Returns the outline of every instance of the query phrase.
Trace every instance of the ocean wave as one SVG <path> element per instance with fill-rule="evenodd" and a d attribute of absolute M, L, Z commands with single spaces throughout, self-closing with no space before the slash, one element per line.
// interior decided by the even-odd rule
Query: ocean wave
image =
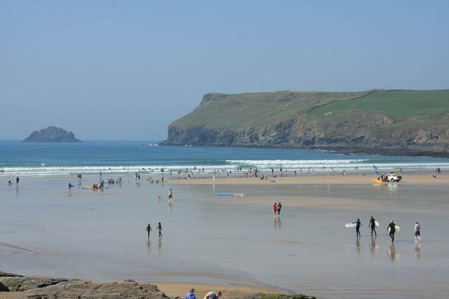
<path fill-rule="evenodd" d="M 197 172 L 204 169 L 204 173 L 236 171 L 241 168 L 243 172 L 250 168 L 256 168 L 262 171 L 271 171 L 272 166 L 277 171 L 281 168 L 288 171 L 301 170 L 305 172 L 311 170 L 315 172 L 325 172 L 331 170 L 355 170 L 369 172 L 373 171 L 373 161 L 366 159 L 355 159 L 337 160 L 232 160 L 217 161 L 218 163 L 214 165 L 150 165 L 116 166 L 99 165 L 97 166 L 63 166 L 57 167 L 53 166 L 29 167 L 2 167 L 0 177 L 15 176 L 66 176 L 78 174 L 100 174 L 100 170 L 103 175 L 111 174 L 124 175 L 138 172 L 142 174 L 162 174 L 162 168 L 165 173 L 190 172 Z M 438 168 L 449 168 L 449 163 L 425 162 L 401 162 L 393 161 L 391 162 L 375 163 L 375 165 L 380 171 L 407 170 L 426 170 Z"/>

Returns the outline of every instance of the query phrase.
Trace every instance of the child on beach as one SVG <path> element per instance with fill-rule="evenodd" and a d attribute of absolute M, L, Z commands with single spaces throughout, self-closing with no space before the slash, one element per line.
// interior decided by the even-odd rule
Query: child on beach
<path fill-rule="evenodd" d="M 208 292 L 203 299 L 217 299 L 223 294 L 219 291 L 215 292 L 210 291 L 212 292 Z"/>
<path fill-rule="evenodd" d="M 191 288 L 188 294 L 186 294 L 185 299 L 196 299 L 194 292 L 195 291 L 192 287 L 192 290 Z"/>
<path fill-rule="evenodd" d="M 415 241 L 416 243 L 419 238 L 420 242 L 422 242 L 422 239 L 420 235 L 420 224 L 418 222 L 418 220 L 415 224 Z"/>

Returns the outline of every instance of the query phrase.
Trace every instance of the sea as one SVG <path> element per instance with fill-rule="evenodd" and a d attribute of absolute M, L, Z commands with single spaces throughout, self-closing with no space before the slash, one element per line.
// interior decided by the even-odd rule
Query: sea
<path fill-rule="evenodd" d="M 271 169 L 302 172 L 354 171 L 371 173 L 376 170 L 406 172 L 434 172 L 437 168 L 444 169 L 449 169 L 449 159 L 426 157 L 389 156 L 373 155 L 345 155 L 328 151 L 293 149 L 247 148 L 229 147 L 159 146 L 157 141 L 87 141 L 80 143 L 26 143 L 16 140 L 0 140 L 0 176 L 49 176 L 104 173 L 121 174 L 140 172 L 182 171 L 200 169 L 207 173 L 211 173 L 215 171 L 230 172 L 238 170 L 257 169 L 261 171 L 271 171 Z"/>

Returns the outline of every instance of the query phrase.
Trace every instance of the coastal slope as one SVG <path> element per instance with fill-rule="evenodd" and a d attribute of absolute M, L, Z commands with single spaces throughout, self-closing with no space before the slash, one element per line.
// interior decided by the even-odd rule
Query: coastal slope
<path fill-rule="evenodd" d="M 369 90 L 362 92 L 298 92 L 284 91 L 269 93 L 223 94 L 215 93 L 206 94 L 200 104 L 194 111 L 170 124 L 168 130 L 168 139 L 160 145 L 230 146 L 297 148 L 332 150 L 345 153 L 369 153 L 387 155 L 423 155 L 449 157 L 449 90 L 431 90 L 425 91 L 403 90 Z"/>

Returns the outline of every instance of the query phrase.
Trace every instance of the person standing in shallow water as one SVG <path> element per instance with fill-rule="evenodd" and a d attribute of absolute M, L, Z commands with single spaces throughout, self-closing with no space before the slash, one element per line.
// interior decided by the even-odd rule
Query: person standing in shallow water
<path fill-rule="evenodd" d="M 280 211 L 281 213 L 282 205 L 280 201 L 277 205 L 277 213 L 279 217 L 280 215 Z"/>
<path fill-rule="evenodd" d="M 420 235 L 420 225 L 417 221 L 415 224 L 415 242 L 417 242 L 419 238 L 420 242 L 422 242 L 422 239 Z"/>
<path fill-rule="evenodd" d="M 146 229 L 148 234 L 148 239 L 150 237 L 150 233 L 152 230 L 151 226 L 152 225 L 148 224 Z"/>
<path fill-rule="evenodd" d="M 395 230 L 395 228 L 396 224 L 394 223 L 393 218 L 387 228 L 388 232 L 389 230 L 389 235 L 393 243 L 394 240 Z"/>
<path fill-rule="evenodd" d="M 360 231 L 361 223 L 359 217 L 355 223 L 356 225 L 356 237 L 360 237 L 361 235 Z"/>
<path fill-rule="evenodd" d="M 159 238 L 162 237 L 162 227 L 161 222 L 159 222 L 157 228 L 157 229 L 159 233 Z"/>
<path fill-rule="evenodd" d="M 375 222 L 375 220 L 372 215 L 370 218 L 369 226 L 371 230 L 371 236 L 373 236 L 373 232 L 377 237 L 377 233 L 375 227 L 376 227 Z"/>

